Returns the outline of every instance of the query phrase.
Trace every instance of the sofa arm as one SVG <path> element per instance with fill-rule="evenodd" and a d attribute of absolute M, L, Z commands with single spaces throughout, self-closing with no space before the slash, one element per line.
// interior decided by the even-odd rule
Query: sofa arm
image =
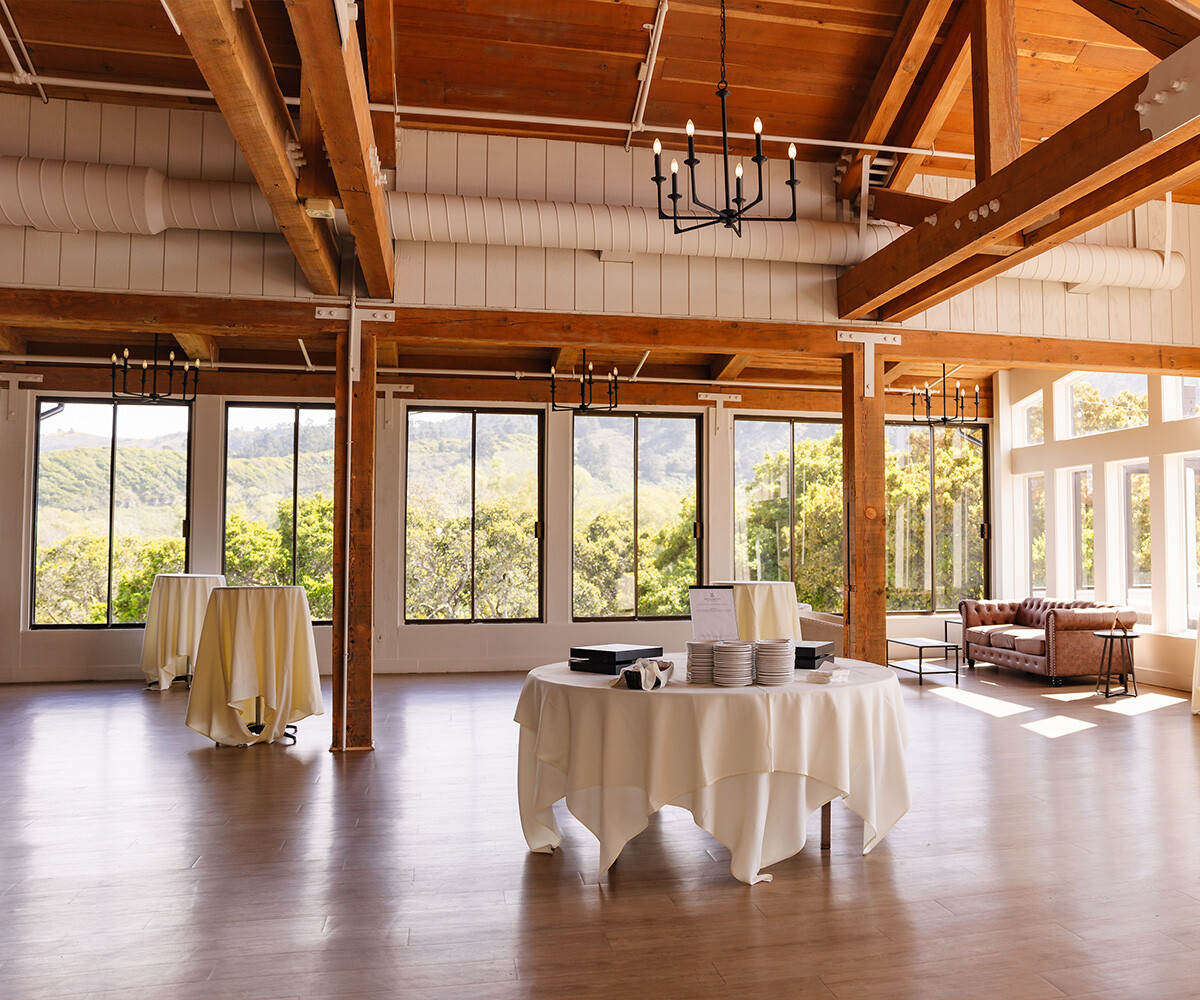
<path fill-rule="evenodd" d="M 1132 607 L 1110 607 L 1092 608 L 1054 608 L 1047 611 L 1046 626 L 1048 632 L 1052 630 L 1102 630 L 1114 627 L 1114 614 L 1118 627 L 1130 628 L 1137 624 L 1138 612 Z"/>
<path fill-rule="evenodd" d="M 959 613 L 962 618 L 964 630 L 979 625 L 1005 624 L 1013 622 L 1020 606 L 1019 602 L 986 601 L 982 600 L 962 600 L 959 604 Z"/>

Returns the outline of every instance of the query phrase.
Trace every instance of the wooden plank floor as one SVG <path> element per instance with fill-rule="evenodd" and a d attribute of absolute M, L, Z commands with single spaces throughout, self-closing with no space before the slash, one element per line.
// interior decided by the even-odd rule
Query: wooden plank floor
<path fill-rule="evenodd" d="M 728 852 L 677 810 L 664 810 L 603 877 L 596 872 L 596 841 L 563 812 L 564 848 L 550 857 L 527 853 L 515 812 L 515 709 L 519 675 L 377 678 L 376 753 L 330 755 L 328 717 L 302 723 L 297 747 L 217 748 L 183 726 L 186 691 L 147 692 L 132 683 L 0 687 L 0 968 L 0 996 L 9 1000 L 151 1000 L 513 998 L 769 997 L 885 1000 L 1200 997 L 1200 725 L 1178 693 L 1144 689 L 1140 699 L 1051 698 L 1084 692 L 982 667 L 965 673 L 960 689 L 901 674 L 913 738 L 908 762 L 915 806 L 871 856 L 861 857 L 861 821 L 835 803 L 833 851 L 821 855 L 814 815 L 805 851 L 771 869 L 775 882 L 748 888 L 728 875 Z M 1088 726 L 1053 739 L 1025 725 Z"/>

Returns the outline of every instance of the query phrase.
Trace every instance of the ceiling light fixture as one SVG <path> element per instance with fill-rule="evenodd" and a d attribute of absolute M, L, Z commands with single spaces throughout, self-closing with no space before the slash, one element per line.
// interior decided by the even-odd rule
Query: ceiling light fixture
<path fill-rule="evenodd" d="M 155 333 L 153 352 L 150 361 L 142 360 L 140 367 L 140 384 L 137 376 L 138 366 L 135 360 L 133 367 L 135 377 L 133 389 L 129 385 L 130 361 L 128 348 L 123 349 L 121 359 L 114 353 L 111 357 L 112 396 L 114 400 L 131 399 L 152 403 L 165 402 L 189 402 L 195 400 L 198 381 L 199 362 L 183 361 L 181 368 L 180 394 L 177 398 L 173 398 L 177 367 L 174 350 L 170 351 L 165 368 L 165 384 L 163 391 L 159 392 L 159 374 L 161 365 L 158 359 L 158 346 L 159 334 Z M 118 372 L 121 376 L 120 390 L 117 384 Z"/>
<path fill-rule="evenodd" d="M 577 376 L 580 381 L 579 404 L 558 403 L 556 396 L 558 375 L 554 366 L 550 367 L 550 378 L 551 406 L 552 410 L 563 411 L 569 410 L 579 413 L 585 413 L 593 411 L 614 411 L 618 404 L 618 371 L 615 366 L 604 378 L 607 388 L 607 402 L 603 401 L 596 403 L 594 399 L 594 380 L 593 365 L 587 361 L 585 349 L 581 359 L 581 370 L 584 374 Z"/>
<path fill-rule="evenodd" d="M 740 237 L 743 221 L 790 222 L 797 219 L 796 196 L 796 147 L 793 142 L 788 149 L 790 175 L 791 215 L 778 217 L 752 216 L 746 214 L 763 201 L 763 165 L 767 160 L 762 151 L 762 121 L 756 117 L 754 123 L 756 153 L 752 160 L 757 168 L 758 194 L 749 202 L 743 195 L 743 167 L 741 161 L 736 164 L 731 190 L 730 157 L 727 105 L 728 88 L 725 65 L 726 33 L 725 0 L 720 1 L 720 79 L 715 92 L 721 103 L 722 159 L 724 190 L 724 208 L 707 205 L 698 195 L 695 170 L 699 161 L 695 154 L 694 123 L 690 118 L 687 123 L 688 156 L 684 163 L 688 168 L 691 202 L 709 214 L 679 215 L 679 202 L 682 197 L 678 183 L 679 163 L 674 158 L 671 162 L 671 209 L 669 213 L 663 209 L 663 175 L 661 161 L 662 144 L 658 139 L 654 140 L 655 173 L 652 179 L 657 187 L 659 219 L 672 221 L 675 234 L 680 234 L 718 224 L 724 225 Z"/>
<path fill-rule="evenodd" d="M 967 422 L 966 414 L 967 392 L 961 386 L 961 382 L 956 381 L 953 397 L 953 413 L 951 413 L 950 398 L 947 394 L 948 381 L 945 363 L 943 364 L 941 383 L 941 416 L 933 415 L 932 404 L 935 397 L 931 392 L 929 382 L 925 382 L 923 392 L 914 385 L 911 390 L 912 410 L 912 422 L 933 425 L 963 424 Z M 971 421 L 978 421 L 979 387 L 976 383 L 974 390 L 974 414 Z M 924 415 L 920 416 L 917 411 L 918 399 L 924 399 Z"/>

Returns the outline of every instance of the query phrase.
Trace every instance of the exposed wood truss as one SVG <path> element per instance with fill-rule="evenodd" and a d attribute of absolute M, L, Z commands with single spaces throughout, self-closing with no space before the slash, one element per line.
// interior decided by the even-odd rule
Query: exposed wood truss
<path fill-rule="evenodd" d="M 1079 5 L 1158 57 L 1164 58 L 1200 36 L 1200 20 L 1193 5 L 1182 0 L 1139 0 L 1135 4 L 1125 0 L 1075 0 Z"/>
<path fill-rule="evenodd" d="M 736 379 L 752 361 L 752 356 L 748 354 L 737 354 L 733 355 L 723 355 L 710 366 L 711 377 L 715 381 L 726 381 Z"/>
<path fill-rule="evenodd" d="M 378 155 L 368 104 L 367 87 L 356 30 L 350 30 L 345 44 L 341 42 L 334 5 L 287 0 L 287 8 L 300 52 L 303 70 L 320 122 L 326 148 L 341 195 L 342 204 L 354 238 L 358 259 L 372 297 L 391 298 L 394 281 L 394 250 Z"/>
<path fill-rule="evenodd" d="M 308 217 L 297 197 L 296 174 L 288 156 L 289 144 L 298 149 L 295 131 L 249 3 L 235 7 L 225 0 L 191 0 L 171 6 L 177 24 L 272 210 L 309 283 L 317 294 L 337 295 L 339 283 L 338 255 L 328 222 Z"/>
<path fill-rule="evenodd" d="M 955 16 L 950 29 L 906 115 L 897 128 L 894 138 L 896 146 L 927 147 L 932 145 L 963 89 L 970 72 L 970 27 L 972 11 L 969 5 L 963 5 Z M 888 182 L 889 187 L 904 190 L 915 177 L 923 157 L 913 154 L 898 154 Z"/>
<path fill-rule="evenodd" d="M 971 48 L 976 182 L 983 181 L 1021 155 L 1015 17 L 1015 0 L 967 0 L 974 15 L 971 24 Z"/>
<path fill-rule="evenodd" d="M 189 359 L 216 360 L 217 356 L 217 349 L 215 340 L 211 335 L 179 331 L 175 331 L 173 335 L 178 344 Z"/>
<path fill-rule="evenodd" d="M 988 178 L 938 213 L 938 225 L 921 227 L 906 234 L 839 278 L 839 311 L 844 318 L 862 318 L 877 309 L 882 319 L 896 320 L 910 317 L 1018 261 L 1024 260 L 1178 184 L 1200 176 L 1200 118 L 1193 119 L 1157 138 L 1143 126 L 1138 108 L 1151 81 L 1148 73 Z M 1024 246 L 1000 263 L 986 249 L 1012 237 L 1023 237 Z"/>
<path fill-rule="evenodd" d="M 951 4 L 951 0 L 909 0 L 906 11 L 849 136 L 850 141 L 870 144 L 883 142 L 894 124 L 923 64 Z M 863 161 L 861 150 L 853 158 L 839 185 L 838 198 L 854 197 L 861 185 Z"/>

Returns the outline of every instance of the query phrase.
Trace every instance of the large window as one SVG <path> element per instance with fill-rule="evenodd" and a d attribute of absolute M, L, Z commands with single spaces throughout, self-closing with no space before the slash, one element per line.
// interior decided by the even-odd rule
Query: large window
<path fill-rule="evenodd" d="M 407 428 L 405 615 L 407 621 L 527 621 L 540 619 L 542 414 L 508 411 L 409 409 Z"/>
<path fill-rule="evenodd" d="M 1092 470 L 1076 470 L 1071 473 L 1071 488 L 1074 528 L 1074 588 L 1076 600 L 1094 600 L 1094 527 Z"/>
<path fill-rule="evenodd" d="M 887 554 L 888 609 L 895 611 L 930 611 L 954 609 L 962 598 L 984 598 L 987 584 L 987 551 L 983 528 L 987 521 L 985 467 L 985 429 L 979 426 L 932 427 L 890 424 L 885 430 L 885 481 L 888 507 Z"/>
<path fill-rule="evenodd" d="M 1068 388 L 1071 435 L 1078 436 L 1146 425 L 1149 421 L 1147 376 L 1142 374 L 1082 372 L 1070 382 Z"/>
<path fill-rule="evenodd" d="M 69 626 L 126 624 L 143 622 L 155 574 L 183 571 L 186 565 L 186 533 L 190 408 L 181 404 L 145 404 L 39 399 L 37 403 L 37 458 L 35 494 L 32 624 Z"/>
<path fill-rule="evenodd" d="M 1027 399 L 1013 407 L 1015 437 L 1017 445 L 1031 445 L 1044 443 L 1045 432 L 1044 422 L 1043 394 L 1040 390 Z"/>
<path fill-rule="evenodd" d="M 1164 419 L 1168 420 L 1192 418 L 1200 415 L 1200 377 L 1190 376 L 1164 376 L 1162 380 L 1164 409 Z"/>
<path fill-rule="evenodd" d="M 840 612 L 843 605 L 844 573 L 842 547 L 844 524 L 842 505 L 842 444 L 840 424 L 739 418 L 734 422 L 735 504 L 735 577 L 744 580 L 794 580 L 798 599 L 818 610 Z"/>
<path fill-rule="evenodd" d="M 1200 628 L 1200 456 L 1184 458 L 1183 473 L 1183 500 L 1186 579 L 1187 609 L 1188 628 Z"/>
<path fill-rule="evenodd" d="M 1151 532 L 1149 467 L 1147 462 L 1126 464 L 1122 469 L 1125 522 L 1125 561 L 1126 602 L 1138 610 L 1140 622 L 1150 622 L 1152 608 L 1151 581 Z"/>
<path fill-rule="evenodd" d="M 1046 516 L 1044 475 L 1035 475 L 1025 478 L 1025 513 L 1026 533 L 1029 551 L 1027 566 L 1030 596 L 1046 597 Z"/>
<path fill-rule="evenodd" d="M 334 415 L 331 406 L 230 404 L 227 409 L 226 432 L 224 572 L 229 585 L 304 585 L 314 620 L 329 621 L 332 616 L 333 491 Z"/>
<path fill-rule="evenodd" d="M 698 418 L 637 415 L 577 415 L 574 420 L 573 615 L 577 618 L 681 617 L 689 615 L 688 587 L 700 582 L 698 527 L 701 519 L 698 507 L 700 462 Z"/>

